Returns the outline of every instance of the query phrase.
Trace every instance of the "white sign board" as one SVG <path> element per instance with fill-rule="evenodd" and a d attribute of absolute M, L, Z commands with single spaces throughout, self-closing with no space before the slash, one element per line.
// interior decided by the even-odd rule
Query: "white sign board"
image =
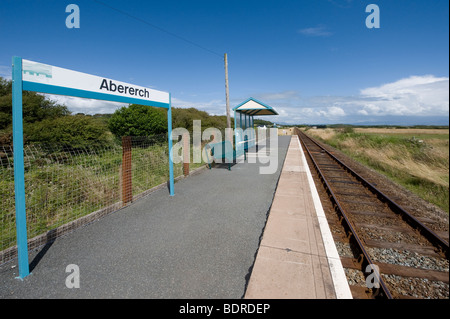
<path fill-rule="evenodd" d="M 25 202 L 25 189 L 23 139 L 23 107 L 22 102 L 23 90 L 80 97 L 85 98 L 105 100 L 167 108 L 169 157 L 169 171 L 170 195 L 174 196 L 174 181 L 172 139 L 172 127 L 171 98 L 169 93 L 159 91 L 118 81 L 44 64 L 31 61 L 15 56 L 12 60 L 12 106 L 14 161 L 14 178 L 16 221 L 16 232 L 19 272 L 19 278 L 23 278 L 29 275 L 27 227 L 27 218 Z"/>
<path fill-rule="evenodd" d="M 23 59 L 22 62 L 22 71 L 23 89 L 26 90 L 65 95 L 78 96 L 96 99 L 107 100 L 111 100 L 128 103 L 133 103 L 163 107 L 168 107 L 170 100 L 169 93 L 155 90 L 106 78 L 48 65 Z"/>

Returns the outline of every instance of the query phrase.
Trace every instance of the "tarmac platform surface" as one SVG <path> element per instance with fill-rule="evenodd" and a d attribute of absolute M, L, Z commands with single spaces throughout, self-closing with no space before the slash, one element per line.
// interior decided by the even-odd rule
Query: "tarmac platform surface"
<path fill-rule="evenodd" d="M 269 157 L 272 164 L 276 162 L 276 172 L 262 175 L 260 169 L 269 165 L 258 161 L 258 154 L 266 154 L 267 148 L 260 148 L 259 153 L 251 149 L 245 162 L 233 164 L 230 172 L 225 163 L 175 182 L 175 195 L 170 197 L 167 189 L 160 189 L 140 199 L 131 205 L 76 230 L 30 253 L 30 275 L 21 280 L 16 278 L 18 274 L 17 259 L 0 266 L 0 298 L 145 298 L 184 299 L 232 299 L 247 298 L 270 299 L 322 299 L 351 298 L 351 294 L 307 164 L 297 136 L 279 136 L 277 146 Z M 65 268 L 70 265 L 79 266 L 80 288 L 67 288 L 66 279 L 73 273 Z"/>
<path fill-rule="evenodd" d="M 243 298 L 273 197 L 291 137 L 282 135 L 278 140 L 276 172 L 272 174 L 259 174 L 259 168 L 268 164 L 244 162 L 233 165 L 230 172 L 225 165 L 219 165 L 183 179 L 175 183 L 175 195 L 170 197 L 167 189 L 160 189 L 128 206 L 86 226 L 78 229 L 35 251 L 30 252 L 31 274 L 22 280 L 16 279 L 18 275 L 17 260 L 0 265 L 0 298 L 210 298 Z M 79 266 L 80 288 L 66 288 L 66 279 L 72 272 L 66 272 L 66 267 L 73 264 Z"/>

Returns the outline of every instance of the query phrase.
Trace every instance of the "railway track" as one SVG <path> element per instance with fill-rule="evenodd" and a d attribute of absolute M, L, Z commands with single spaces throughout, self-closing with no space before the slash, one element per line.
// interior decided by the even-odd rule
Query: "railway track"
<path fill-rule="evenodd" d="M 448 243 L 422 222 L 382 192 L 372 183 L 349 167 L 319 143 L 296 128 L 296 135 L 298 135 L 317 184 L 319 193 L 349 282 L 354 298 L 449 298 L 449 254 Z"/>

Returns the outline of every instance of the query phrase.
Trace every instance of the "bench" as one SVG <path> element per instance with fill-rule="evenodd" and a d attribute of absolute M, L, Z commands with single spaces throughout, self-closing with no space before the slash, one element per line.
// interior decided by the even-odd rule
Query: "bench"
<path fill-rule="evenodd" d="M 233 147 L 230 141 L 222 141 L 222 142 L 206 144 L 205 149 L 207 157 L 209 169 L 211 169 L 211 164 L 215 159 L 219 159 L 224 160 L 228 165 L 228 170 L 231 170 L 231 163 L 233 163 L 236 158 L 236 152 Z M 208 150 L 211 150 L 211 156 L 213 157 L 210 161 Z M 245 150 L 243 153 L 246 160 Z"/>
<path fill-rule="evenodd" d="M 253 138 L 249 140 L 247 136 L 244 136 L 244 140 L 237 143 L 239 144 L 243 144 L 243 149 L 244 151 L 248 151 L 251 146 L 256 145 L 257 145 L 256 141 L 258 140 L 255 138 Z"/>

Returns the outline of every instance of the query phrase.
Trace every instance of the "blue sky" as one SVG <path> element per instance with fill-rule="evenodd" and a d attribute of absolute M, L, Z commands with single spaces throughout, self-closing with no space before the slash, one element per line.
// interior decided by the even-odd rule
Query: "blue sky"
<path fill-rule="evenodd" d="M 280 123 L 297 124 L 347 123 L 358 124 L 449 124 L 449 2 L 445 0 L 339 0 L 253 1 L 245 0 L 214 1 L 162 1 L 108 0 L 33 1 L 1 0 L 0 5 L 0 75 L 10 79 L 12 56 L 84 72 L 172 93 L 173 107 L 195 107 L 213 114 L 225 114 L 225 87 L 223 54 L 228 53 L 229 68 L 230 106 L 234 107 L 249 97 L 254 97 L 275 108 L 281 115 L 266 118 Z M 51 96 L 75 112 L 94 113 L 111 113 L 121 104 L 59 96 Z M 80 9 L 80 29 L 68 29 L 65 24 L 67 4 L 76 3 Z M 380 29 L 366 28 L 366 5 L 378 4 L 380 11 Z"/>

